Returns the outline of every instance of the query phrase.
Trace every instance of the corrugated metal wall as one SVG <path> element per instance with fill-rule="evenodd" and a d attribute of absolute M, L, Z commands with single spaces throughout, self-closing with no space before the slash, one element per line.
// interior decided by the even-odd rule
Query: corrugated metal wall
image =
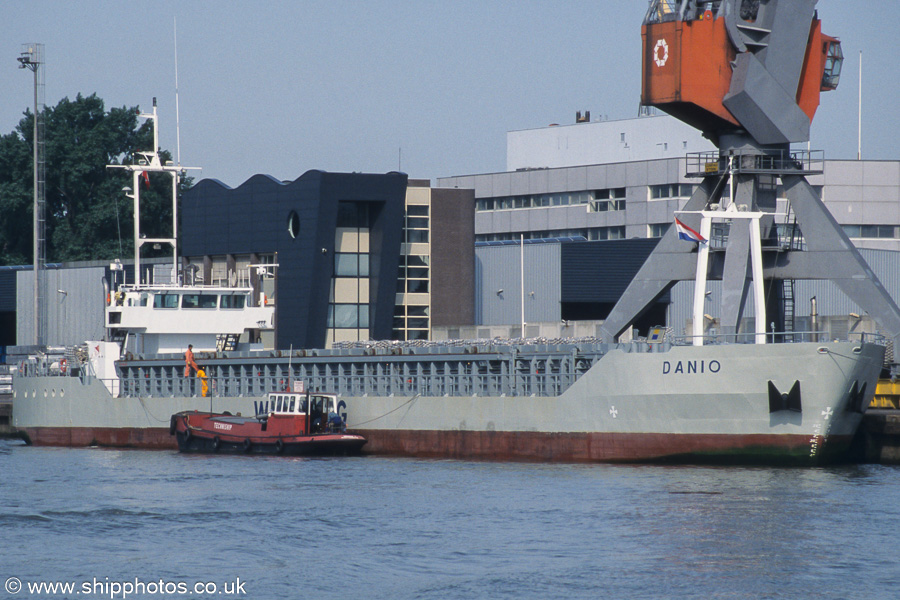
<path fill-rule="evenodd" d="M 520 273 L 520 245 L 515 245 L 477 246 L 475 254 L 476 265 L 475 272 L 476 281 L 475 298 L 476 323 L 486 325 L 514 324 L 521 322 L 521 305 L 522 289 Z M 560 243 L 526 243 L 524 249 L 525 273 L 525 322 L 560 321 Z"/>
<path fill-rule="evenodd" d="M 82 268 L 49 269 L 45 272 L 46 282 L 45 312 L 46 316 L 45 345 L 65 345 L 78 344 L 88 340 L 101 340 L 105 334 L 104 319 L 105 296 L 102 282 L 105 272 L 105 267 L 86 267 Z M 17 272 L 17 298 L 16 303 L 17 345 L 33 345 L 33 270 Z"/>

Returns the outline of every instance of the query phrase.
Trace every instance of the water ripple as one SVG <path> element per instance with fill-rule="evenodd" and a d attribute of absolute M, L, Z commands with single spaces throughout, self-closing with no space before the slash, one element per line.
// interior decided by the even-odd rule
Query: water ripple
<path fill-rule="evenodd" d="M 16 540 L 16 552 L 5 551 L 0 562 L 8 573 L 22 578 L 147 577 L 223 581 L 241 576 L 249 597 L 381 598 L 385 599 L 526 598 L 760 598 L 765 597 L 888 598 L 900 580 L 900 568 L 888 551 L 900 526 L 900 469 L 866 466 L 811 470 L 483 463 L 382 458 L 293 460 L 185 456 L 172 452 L 49 449 L 0 445 L 0 468 L 5 475 L 0 491 L 0 528 Z"/>

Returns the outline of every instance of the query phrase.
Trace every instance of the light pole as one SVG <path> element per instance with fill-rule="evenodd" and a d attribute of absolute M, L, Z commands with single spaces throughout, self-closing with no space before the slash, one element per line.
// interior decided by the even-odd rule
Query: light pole
<path fill-rule="evenodd" d="M 43 149 L 42 128 L 38 126 L 42 116 L 39 110 L 40 101 L 39 92 L 42 88 L 42 71 L 40 67 L 43 62 L 43 44 L 28 44 L 18 57 L 19 67 L 30 69 L 34 75 L 34 80 L 33 179 L 34 206 L 33 211 L 33 227 L 34 317 L 33 324 L 34 342 L 37 346 L 42 344 L 41 284 L 40 283 L 44 260 L 44 195 L 42 170 L 43 166 Z"/>

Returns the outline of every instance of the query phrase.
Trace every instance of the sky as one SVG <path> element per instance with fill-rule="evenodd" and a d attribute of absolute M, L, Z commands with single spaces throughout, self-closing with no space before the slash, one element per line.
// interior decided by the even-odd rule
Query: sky
<path fill-rule="evenodd" d="M 181 164 L 202 167 L 195 178 L 215 178 L 234 188 L 257 172 L 292 181 L 308 170 L 379 172 L 400 170 L 419 180 L 506 170 L 506 132 L 574 122 L 576 111 L 591 111 L 592 118 L 624 119 L 637 116 L 640 98 L 640 28 L 647 6 L 646 0 L 474 0 L 349 0 L 237 1 L 159 0 L 141 3 L 92 0 L 7 0 L 0 5 L 0 133 L 10 133 L 33 102 L 33 74 L 18 68 L 17 58 L 27 42 L 45 44 L 45 105 L 54 106 L 63 98 L 96 93 L 109 107 L 138 106 L 148 112 L 157 96 L 161 146 L 176 155 L 176 35 Z M 812 127 L 811 146 L 830 159 L 856 158 L 860 50 L 862 54 L 862 158 L 873 160 L 900 160 L 896 142 L 900 131 L 897 26 L 900 21 L 898 0 L 820 0 L 817 6 L 825 33 L 841 38 L 845 58 L 840 88 L 824 95 Z"/>

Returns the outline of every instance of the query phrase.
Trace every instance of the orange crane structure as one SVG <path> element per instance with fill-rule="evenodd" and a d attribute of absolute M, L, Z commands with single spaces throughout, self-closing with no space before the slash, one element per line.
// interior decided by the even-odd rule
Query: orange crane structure
<path fill-rule="evenodd" d="M 653 3 L 643 25 L 642 104 L 655 106 L 696 127 L 715 140 L 719 133 L 745 129 L 761 144 L 804 142 L 809 139 L 809 126 L 819 104 L 820 92 L 837 89 L 843 57 L 839 40 L 822 33 L 820 20 L 814 14 L 815 0 L 793 0 L 789 2 L 731 1 L 702 2 L 662 0 Z"/>
<path fill-rule="evenodd" d="M 794 341 L 794 280 L 829 279 L 871 316 L 888 338 L 900 343 L 900 310 L 805 177 L 824 171 L 824 153 L 806 149 L 812 120 L 819 105 L 821 92 L 837 89 L 843 57 L 839 39 L 823 34 L 815 7 L 818 0 L 651 0 L 642 28 L 642 104 L 658 108 L 701 130 L 719 149 L 686 156 L 686 176 L 703 179 L 683 208 L 675 213 L 677 227 L 670 227 L 601 327 L 604 340 L 614 341 L 679 281 L 695 280 L 692 334 L 695 344 L 703 345 L 710 308 L 705 304 L 708 280 L 722 281 L 718 332 L 729 342 L 750 340 L 756 343 Z M 745 307 L 753 306 L 753 320 L 743 320 Z"/>

